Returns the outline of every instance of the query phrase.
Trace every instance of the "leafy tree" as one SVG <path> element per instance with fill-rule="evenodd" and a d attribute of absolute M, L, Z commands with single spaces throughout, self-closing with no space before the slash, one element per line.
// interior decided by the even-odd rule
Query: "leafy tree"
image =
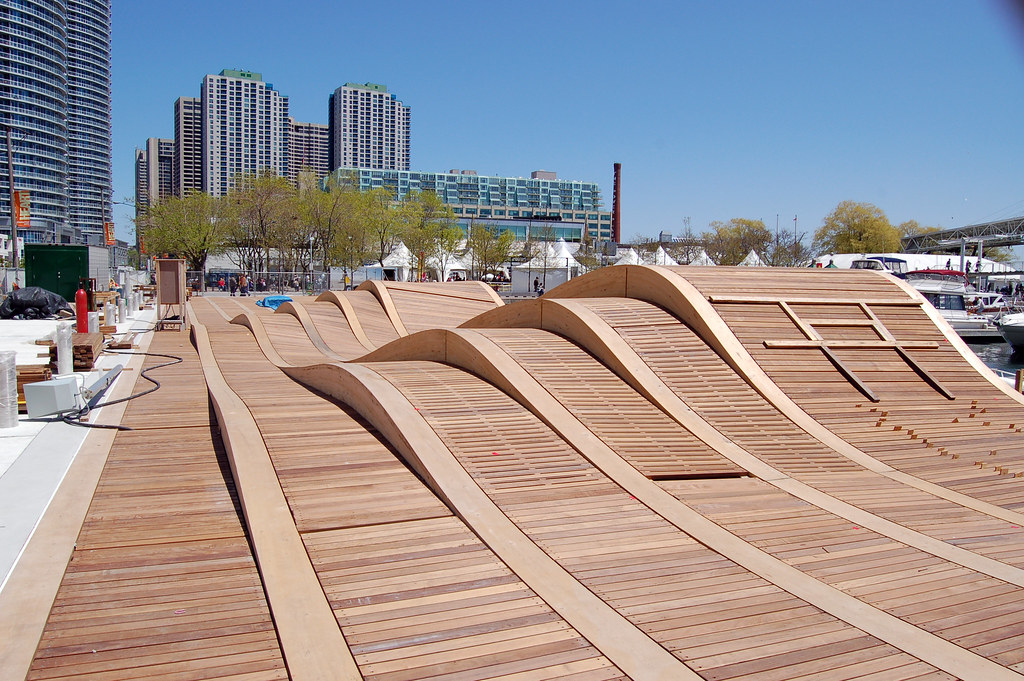
<path fill-rule="evenodd" d="M 582 267 L 589 271 L 597 268 L 600 264 L 600 260 L 596 248 L 595 239 L 591 236 L 587 230 L 584 230 L 581 240 L 579 249 L 575 255 L 575 257 Z"/>
<path fill-rule="evenodd" d="M 471 256 L 471 267 L 475 277 L 479 278 L 488 272 L 492 272 L 512 257 L 512 251 L 516 243 L 514 232 L 507 230 L 499 233 L 497 227 L 489 225 L 471 225 L 470 233 L 467 239 L 467 248 Z"/>
<path fill-rule="evenodd" d="M 422 254 L 423 260 L 432 259 L 438 262 L 441 270 L 438 274 L 439 279 L 445 276 L 448 264 L 461 241 L 462 232 L 456 225 L 456 219 L 450 207 L 442 202 L 434 192 L 410 192 L 400 209 L 404 213 L 400 221 L 403 227 L 402 240 L 414 255 Z"/>
<path fill-rule="evenodd" d="M 303 173 L 299 177 L 298 211 L 301 221 L 308 228 L 309 236 L 313 239 L 312 259 L 315 263 L 318 253 L 320 261 L 326 270 L 332 262 L 338 262 L 337 257 L 338 243 L 341 236 L 346 215 L 352 208 L 352 195 L 356 190 L 344 176 L 334 175 L 329 176 L 321 188 L 311 175 Z"/>
<path fill-rule="evenodd" d="M 379 187 L 360 193 L 360 199 L 357 203 L 359 219 L 362 220 L 374 246 L 377 259 L 381 261 L 393 250 L 407 228 L 410 212 L 395 204 L 393 192 L 388 188 Z"/>
<path fill-rule="evenodd" d="M 244 175 L 236 178 L 234 190 L 228 195 L 237 208 L 238 221 L 232 236 L 232 243 L 238 252 L 243 268 L 269 273 L 271 253 L 274 248 L 291 249 L 295 226 L 299 216 L 295 188 L 284 178 L 278 176 L 268 169 L 264 169 L 257 175 Z M 287 253 L 281 253 L 282 257 L 286 257 Z"/>
<path fill-rule="evenodd" d="M 170 197 L 151 206 L 138 226 L 149 252 L 174 254 L 186 260 L 190 270 L 203 270 L 208 256 L 226 252 L 229 242 L 229 236 L 236 222 L 232 204 L 224 199 L 197 192 L 183 197 Z"/>
<path fill-rule="evenodd" d="M 817 253 L 842 253 L 893 252 L 899 250 L 900 240 L 900 231 L 891 225 L 884 212 L 873 204 L 843 201 L 824 220 L 822 225 L 815 233 L 813 247 Z"/>
<path fill-rule="evenodd" d="M 712 260 L 721 265 L 737 265 L 753 250 L 760 254 L 766 254 L 773 240 L 773 236 L 762 221 L 740 218 L 734 218 L 725 223 L 716 221 L 709 224 L 713 231 L 703 234 L 704 249 Z"/>

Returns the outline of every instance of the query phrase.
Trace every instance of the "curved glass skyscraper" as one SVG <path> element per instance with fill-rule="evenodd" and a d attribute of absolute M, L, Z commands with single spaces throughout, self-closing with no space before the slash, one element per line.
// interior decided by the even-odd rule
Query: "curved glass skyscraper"
<path fill-rule="evenodd" d="M 91 243 L 99 243 L 104 218 L 109 220 L 111 176 L 110 91 L 110 0 L 0 0 L 0 76 L 0 229 L 9 234 L 10 226 L 7 132 L 10 128 L 15 190 L 29 190 L 31 205 L 31 228 L 18 231 L 29 242 L 84 242 L 88 234 Z"/>
<path fill-rule="evenodd" d="M 103 222 L 111 220 L 111 66 L 110 41 L 110 0 L 67 0 L 68 90 L 69 224 L 77 233 L 81 233 L 84 243 L 103 244 Z"/>

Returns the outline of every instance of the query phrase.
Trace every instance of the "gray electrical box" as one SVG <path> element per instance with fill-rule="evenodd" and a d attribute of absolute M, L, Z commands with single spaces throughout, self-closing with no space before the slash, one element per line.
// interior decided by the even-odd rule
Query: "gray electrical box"
<path fill-rule="evenodd" d="M 30 383 L 23 386 L 29 419 L 72 411 L 79 409 L 78 394 L 78 379 L 73 376 L 68 376 L 35 383 Z"/>

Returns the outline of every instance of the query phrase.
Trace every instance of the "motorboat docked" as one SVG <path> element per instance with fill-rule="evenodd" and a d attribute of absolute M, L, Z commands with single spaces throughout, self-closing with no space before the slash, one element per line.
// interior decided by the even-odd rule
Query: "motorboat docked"
<path fill-rule="evenodd" d="M 869 256 L 859 259 L 853 260 L 850 264 L 850 269 L 862 269 L 887 272 L 899 278 L 904 278 L 908 270 L 908 265 L 906 260 L 896 257 L 880 255 L 881 256 Z"/>
<path fill-rule="evenodd" d="M 986 316 L 968 311 L 967 300 L 969 283 L 964 273 L 956 270 L 940 269 L 915 270 L 906 274 L 906 281 L 923 295 L 940 313 L 943 317 L 964 340 L 977 343 L 998 342 L 1003 338 L 998 327 Z"/>
<path fill-rule="evenodd" d="M 1024 352 L 1024 312 L 1019 312 L 1003 315 L 999 321 L 999 330 L 1002 337 L 1012 348 L 1014 352 Z"/>

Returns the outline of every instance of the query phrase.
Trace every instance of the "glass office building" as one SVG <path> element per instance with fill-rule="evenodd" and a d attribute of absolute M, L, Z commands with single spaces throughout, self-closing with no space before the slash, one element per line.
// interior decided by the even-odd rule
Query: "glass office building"
<path fill-rule="evenodd" d="M 547 171 L 534 171 L 530 178 L 487 176 L 464 170 L 452 170 L 446 173 L 366 169 L 338 169 L 335 174 L 352 176 L 362 190 L 387 187 L 399 201 L 413 191 L 433 191 L 445 204 L 449 204 L 462 225 L 472 221 L 487 221 L 498 226 L 504 221 L 549 222 L 557 227 L 557 223 L 578 223 L 595 240 L 611 239 L 611 212 L 602 210 L 600 189 L 596 183 L 558 179 L 555 173 Z M 572 230 L 566 226 L 566 240 L 580 240 L 571 238 Z M 511 225 L 518 235 L 521 230 Z"/>

